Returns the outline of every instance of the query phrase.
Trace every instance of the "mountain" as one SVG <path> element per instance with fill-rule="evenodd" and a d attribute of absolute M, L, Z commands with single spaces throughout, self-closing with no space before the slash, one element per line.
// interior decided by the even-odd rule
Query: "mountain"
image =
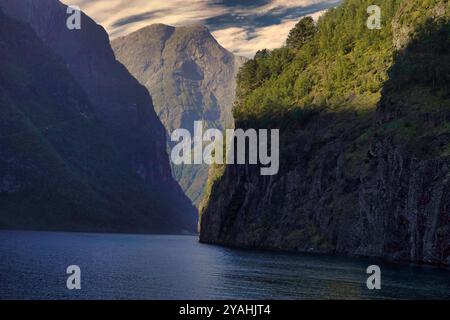
<path fill-rule="evenodd" d="M 303 35 L 313 31 L 313 36 L 306 40 L 299 38 L 296 46 L 260 53 L 244 65 L 238 77 L 237 101 L 234 111 L 237 128 L 280 128 L 280 173 L 273 176 L 261 176 L 257 165 L 231 165 L 213 168 L 201 220 L 201 242 L 226 245 L 357 256 L 370 256 L 399 261 L 450 265 L 450 51 L 450 10 L 448 0 L 381 0 L 375 2 L 381 7 L 382 19 L 381 29 L 369 29 L 366 24 L 368 16 L 366 11 L 373 1 L 346 0 L 339 7 L 329 10 L 319 21 L 314 30 L 303 28 L 290 33 Z"/>
<path fill-rule="evenodd" d="M 114 40 L 112 46 L 118 60 L 123 63 L 137 80 L 148 89 L 152 96 L 156 112 L 170 135 L 174 129 L 183 128 L 193 132 L 194 121 L 203 120 L 209 128 L 224 128 L 233 124 L 232 110 L 236 87 L 236 74 L 245 59 L 234 55 L 219 45 L 206 27 L 199 25 L 183 27 L 173 27 L 161 24 L 157 24 L 146 27 L 131 34 Z M 196 203 L 201 199 L 204 186 L 207 179 L 208 169 L 206 165 L 173 166 L 175 176 L 188 196 Z"/>
<path fill-rule="evenodd" d="M 115 58 L 105 31 L 83 13 L 81 30 L 70 30 L 66 28 L 67 7 L 55 0 L 2 1 L 0 7 L 9 16 L 28 24 L 31 28 L 3 16 L 6 26 L 2 30 L 2 67 L 7 73 L 2 72 L 2 108 L 12 111 L 4 115 L 2 128 L 7 139 L 19 139 L 2 145 L 5 149 L 2 160 L 3 190 L 0 219 L 2 227 L 13 228 L 90 231 L 179 233 L 195 231 L 197 213 L 172 176 L 166 150 L 166 133 L 153 108 L 151 98 L 145 88 L 141 86 Z M 20 135 L 23 130 L 29 132 L 28 137 Z M 16 127 L 9 126 L 17 121 Z"/>

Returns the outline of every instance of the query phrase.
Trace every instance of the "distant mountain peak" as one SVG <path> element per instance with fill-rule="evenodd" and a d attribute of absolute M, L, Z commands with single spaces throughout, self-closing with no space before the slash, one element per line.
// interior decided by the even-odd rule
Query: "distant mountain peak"
<path fill-rule="evenodd" d="M 118 60 L 125 65 L 128 69 L 151 93 L 157 113 L 169 133 L 178 128 L 193 130 L 194 120 L 204 120 L 208 127 L 223 128 L 232 123 L 232 108 L 234 100 L 236 85 L 235 81 L 238 70 L 244 61 L 241 57 L 236 57 L 217 42 L 206 26 L 199 24 L 173 27 L 160 24 L 148 26 L 129 35 L 112 41 L 112 46 Z M 201 168 L 174 168 L 175 175 L 186 193 L 195 202 L 199 201 L 207 175 L 207 167 Z"/>
<path fill-rule="evenodd" d="M 162 50 L 168 41 L 175 43 L 182 43 L 186 44 L 195 39 L 194 47 L 204 47 L 206 43 L 210 43 L 210 47 L 216 47 L 225 53 L 227 51 L 223 48 L 220 45 L 212 35 L 207 27 L 201 24 L 194 24 L 183 26 L 173 26 L 159 23 L 146 26 L 125 36 L 120 37 L 113 40 L 113 45 L 119 46 L 125 44 L 129 47 L 132 42 L 137 42 L 141 45 L 147 47 L 151 44 L 155 45 Z M 134 45 L 136 48 L 138 45 Z"/>
<path fill-rule="evenodd" d="M 134 34 L 146 32 L 161 32 L 169 30 L 169 31 L 173 31 L 175 28 L 176 27 L 160 23 L 156 23 L 158 24 L 152 24 L 142 28 L 130 34 Z M 126 37 L 128 36 L 124 36 L 121 38 Z"/>
<path fill-rule="evenodd" d="M 202 24 L 197 23 L 195 24 L 187 25 L 183 26 L 179 26 L 178 28 L 193 31 L 206 32 L 210 33 L 210 31 L 207 26 L 206 26 Z"/>

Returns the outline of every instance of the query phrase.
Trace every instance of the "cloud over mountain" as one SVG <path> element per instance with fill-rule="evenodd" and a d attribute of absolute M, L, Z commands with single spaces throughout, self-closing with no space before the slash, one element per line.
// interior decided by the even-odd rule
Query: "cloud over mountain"
<path fill-rule="evenodd" d="M 127 34 L 154 23 L 162 23 L 175 26 L 189 25 L 198 23 L 205 24 L 224 47 L 237 54 L 251 57 L 257 50 L 265 48 L 271 49 L 281 46 L 289 31 L 302 16 L 309 15 L 317 16 L 324 10 L 338 4 L 341 0 L 247 0 L 243 1 L 233 0 L 192 0 L 188 2 L 183 0 L 61 0 L 67 4 L 78 6 L 106 29 L 112 39 Z"/>

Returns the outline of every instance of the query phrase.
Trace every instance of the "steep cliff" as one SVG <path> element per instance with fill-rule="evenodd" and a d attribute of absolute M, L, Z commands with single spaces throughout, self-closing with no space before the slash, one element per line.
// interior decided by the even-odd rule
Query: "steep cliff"
<path fill-rule="evenodd" d="M 450 265 L 450 106 L 449 1 L 375 1 L 381 8 L 383 25 L 379 31 L 366 28 L 366 9 L 372 2 L 347 0 L 339 7 L 330 11 L 319 21 L 316 35 L 298 51 L 284 49 L 260 56 L 245 65 L 239 76 L 238 98 L 235 113 L 237 127 L 272 127 L 281 129 L 280 174 L 270 177 L 261 177 L 257 166 L 227 166 L 213 184 L 210 197 L 201 219 L 201 241 L 226 245 L 381 257 L 387 259 Z M 268 70 L 269 76 L 260 76 L 262 70 Z"/>
<path fill-rule="evenodd" d="M 150 91 L 152 96 L 156 112 L 170 135 L 174 129 L 183 128 L 193 132 L 194 121 L 203 120 L 208 127 L 222 129 L 233 124 L 232 111 L 236 88 L 236 74 L 245 59 L 234 55 L 219 45 L 206 27 L 199 25 L 180 27 L 174 27 L 158 24 L 144 28 L 124 37 L 116 39 L 112 42 L 112 46 L 118 60 L 124 64 L 135 78 Z M 208 167 L 199 165 L 187 165 L 185 166 L 173 166 L 175 176 L 188 196 L 196 203 L 200 200 L 207 177 Z"/>
<path fill-rule="evenodd" d="M 2 210 L 2 224 L 7 227 L 41 229 L 61 229 L 122 231 L 133 232 L 194 232 L 196 223 L 195 210 L 172 176 L 166 150 L 166 132 L 153 110 L 151 98 L 145 88 L 141 86 L 115 58 L 105 31 L 88 17 L 82 14 L 82 26 L 80 30 L 69 30 L 66 26 L 68 8 L 56 0 L 16 1 L 1 0 L 0 6 L 7 15 L 29 24 L 35 30 L 27 32 L 40 38 L 40 46 L 62 61 L 59 63 L 64 66 L 62 75 L 52 74 L 51 61 L 41 60 L 42 69 L 34 70 L 37 58 L 32 55 L 34 47 L 24 51 L 17 50 L 18 61 L 30 61 L 30 65 L 21 65 L 16 68 L 21 72 L 15 73 L 11 60 L 3 60 L 6 70 L 12 70 L 8 77 L 3 78 L 5 87 L 14 84 L 16 80 L 28 81 L 25 74 L 30 73 L 30 86 L 21 91 L 12 86 L 3 97 L 14 96 L 21 92 L 14 104 L 18 106 L 25 105 L 21 99 L 28 99 L 35 92 L 42 92 L 41 87 L 52 87 L 60 80 L 62 86 L 68 77 L 73 83 L 59 89 L 59 97 L 51 90 L 43 91 L 43 102 L 28 110 L 21 110 L 24 117 L 30 117 L 30 112 L 41 112 L 38 119 L 43 122 L 35 125 L 52 128 L 52 119 L 58 122 L 70 121 L 70 112 L 58 119 L 57 112 L 63 112 L 63 107 L 86 108 L 81 113 L 82 117 L 95 119 L 98 130 L 90 131 L 84 127 L 66 128 L 58 127 L 53 140 L 45 142 L 52 145 L 63 164 L 77 166 L 76 177 L 87 185 L 85 194 L 90 189 L 98 193 L 103 204 L 87 205 L 85 197 L 73 192 L 71 201 L 66 202 L 54 195 L 36 192 L 26 193 L 35 198 L 33 206 L 21 208 L 18 193 L 10 193 L 4 200 L 11 203 L 8 210 Z M 59 216 L 74 201 L 85 209 L 77 211 L 68 222 Z M 34 210 L 34 205 L 41 207 L 58 207 L 58 203 L 63 205 L 60 211 L 55 208 L 46 212 L 47 223 L 36 223 L 42 210 Z M 37 180 L 37 184 L 29 182 L 25 173 L 18 185 L 31 185 L 35 188 L 45 182 Z M 11 216 L 20 211 L 27 216 L 19 223 Z M 51 98 L 54 109 L 46 110 L 45 100 Z M 74 93 L 74 82 L 81 93 Z M 9 176 L 8 165 L 4 169 L 5 176 Z M 82 97 L 81 103 L 71 96 Z M 5 38 L 10 29 L 3 30 Z M 57 176 L 58 180 L 64 181 L 63 176 Z M 69 192 L 64 199 L 70 199 Z M 9 104 L 4 100 L 5 107 Z"/>

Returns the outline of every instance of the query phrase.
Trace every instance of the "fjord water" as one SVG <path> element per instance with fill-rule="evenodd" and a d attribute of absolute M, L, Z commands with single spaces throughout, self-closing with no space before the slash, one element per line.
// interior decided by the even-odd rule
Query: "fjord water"
<path fill-rule="evenodd" d="M 136 235 L 92 234 L 0 231 L 0 299 L 388 299 L 450 299 L 450 271 L 427 266 L 398 265 L 386 264 L 365 259 L 351 259 L 317 255 L 241 250 L 201 244 L 192 236 Z M 366 288 L 366 267 L 374 263 L 380 265 L 382 272 L 382 290 L 371 291 Z M 70 265 L 78 265 L 81 269 L 81 290 L 69 291 L 66 287 L 66 268 Z"/>

